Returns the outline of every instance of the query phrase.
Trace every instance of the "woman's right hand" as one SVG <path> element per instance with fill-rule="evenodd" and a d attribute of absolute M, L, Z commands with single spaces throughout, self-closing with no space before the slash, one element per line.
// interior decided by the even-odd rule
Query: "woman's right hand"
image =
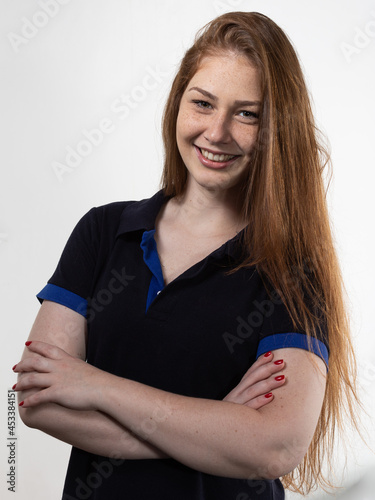
<path fill-rule="evenodd" d="M 278 373 L 285 368 L 285 364 L 283 360 L 275 359 L 271 351 L 260 356 L 257 360 L 249 369 L 245 374 L 238 385 L 223 399 L 226 401 L 244 405 L 254 409 L 258 409 L 269 403 L 274 399 L 273 390 L 283 385 L 286 382 L 285 375 Z"/>

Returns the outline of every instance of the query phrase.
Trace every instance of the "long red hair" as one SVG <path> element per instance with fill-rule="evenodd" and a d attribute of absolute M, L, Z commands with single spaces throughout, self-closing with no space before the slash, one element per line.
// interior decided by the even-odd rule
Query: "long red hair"
<path fill-rule="evenodd" d="M 280 293 L 296 326 L 304 329 L 309 337 L 315 336 L 318 325 L 325 324 L 329 339 L 330 355 L 325 397 L 315 434 L 303 462 L 293 471 L 282 478 L 284 486 L 293 490 L 306 493 L 318 484 L 324 487 L 331 486 L 320 468 L 325 457 L 330 464 L 336 425 L 342 426 L 345 410 L 357 428 L 356 409 L 358 401 L 355 385 L 356 366 L 350 335 L 349 322 L 344 301 L 344 288 L 330 228 L 323 175 L 325 167 L 330 165 L 329 157 L 315 125 L 308 92 L 297 55 L 286 34 L 270 18 L 258 13 L 231 12 L 215 19 L 198 32 L 193 46 L 186 52 L 172 86 L 163 116 L 163 135 L 165 158 L 162 186 L 167 196 L 180 196 L 186 187 L 187 173 L 176 143 L 176 122 L 182 95 L 204 56 L 230 52 L 246 56 L 260 73 L 263 98 L 260 115 L 258 136 L 247 178 L 242 187 L 242 215 L 248 222 L 244 242 L 251 250 L 238 267 L 255 265 L 264 280 Z"/>

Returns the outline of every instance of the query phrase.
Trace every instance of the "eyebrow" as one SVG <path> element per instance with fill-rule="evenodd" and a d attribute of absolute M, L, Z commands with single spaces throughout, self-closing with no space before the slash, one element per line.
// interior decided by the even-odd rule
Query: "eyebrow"
<path fill-rule="evenodd" d="M 209 92 L 201 88 L 197 87 L 192 87 L 188 90 L 190 91 L 195 90 L 199 92 L 205 96 L 213 100 L 213 101 L 217 101 L 217 97 Z M 261 104 L 261 102 L 259 101 L 238 100 L 237 100 L 235 102 L 236 105 L 247 106 L 256 106 Z"/>

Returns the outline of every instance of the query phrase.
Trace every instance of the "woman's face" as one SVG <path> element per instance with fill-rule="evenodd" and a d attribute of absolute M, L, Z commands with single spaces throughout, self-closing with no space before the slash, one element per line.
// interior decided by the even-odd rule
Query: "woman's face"
<path fill-rule="evenodd" d="M 249 166 L 249 162 L 256 140 L 258 129 L 258 120 L 261 103 L 261 90 L 258 72 L 244 56 L 225 53 L 221 55 L 205 57 L 194 76 L 190 81 L 182 97 L 177 120 L 177 144 L 184 163 L 188 171 L 189 183 L 196 183 L 209 190 L 226 190 L 239 184 Z"/>

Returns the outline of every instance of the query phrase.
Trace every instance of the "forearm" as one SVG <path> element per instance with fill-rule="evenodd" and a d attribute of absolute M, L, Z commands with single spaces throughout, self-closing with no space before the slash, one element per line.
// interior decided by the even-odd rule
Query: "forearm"
<path fill-rule="evenodd" d="M 111 378 L 111 383 L 101 395 L 99 405 L 101 411 L 105 410 L 115 419 L 139 436 L 146 437 L 151 444 L 162 450 L 168 455 L 190 467 L 211 474 L 232 477 L 247 478 L 251 477 L 266 478 L 277 477 L 288 472 L 298 464 L 299 456 L 295 464 L 293 459 L 281 460 L 282 450 L 278 433 L 272 429 L 267 418 L 257 411 L 242 405 L 226 402 L 184 397 L 162 391 L 128 380 L 117 378 Z"/>
<path fill-rule="evenodd" d="M 91 453 L 114 458 L 129 459 L 147 459 L 166 458 L 166 455 L 149 443 L 144 441 L 129 431 L 109 416 L 99 411 L 88 411 L 72 410 L 53 403 L 47 403 L 34 408 L 20 408 L 20 415 L 26 425 L 40 430 L 54 437 L 71 445 Z"/>
<path fill-rule="evenodd" d="M 98 369 L 72 356 L 55 346 L 35 341 L 28 348 L 43 357 L 24 359 L 14 370 L 25 375 L 18 385 L 19 392 L 36 387 L 43 389 L 28 397 L 21 403 L 25 409 L 53 402 L 74 410 L 98 411 L 110 416 L 116 422 L 167 455 L 192 468 L 215 475 L 242 478 L 276 478 L 289 472 L 297 466 L 303 458 L 312 439 L 321 409 L 324 395 L 326 371 L 324 362 L 314 354 L 300 349 L 280 349 L 274 353 L 286 355 L 290 382 L 278 388 L 277 398 L 272 404 L 258 410 L 227 401 L 216 401 L 173 394 L 130 380 L 119 377 Z M 38 374 L 29 373 L 36 369 Z"/>
<path fill-rule="evenodd" d="M 103 456 L 124 459 L 145 459 L 168 458 L 165 454 L 147 442 L 139 438 L 108 415 L 99 411 L 92 410 L 88 411 L 70 409 L 55 403 L 47 403 L 33 408 L 19 408 L 20 416 L 25 425 L 42 431 L 66 443 L 91 453 Z M 39 391 L 35 389 L 28 389 L 18 392 L 18 403 Z M 26 350 L 22 358 L 36 356 Z M 25 374 L 18 374 L 18 385 Z"/>

